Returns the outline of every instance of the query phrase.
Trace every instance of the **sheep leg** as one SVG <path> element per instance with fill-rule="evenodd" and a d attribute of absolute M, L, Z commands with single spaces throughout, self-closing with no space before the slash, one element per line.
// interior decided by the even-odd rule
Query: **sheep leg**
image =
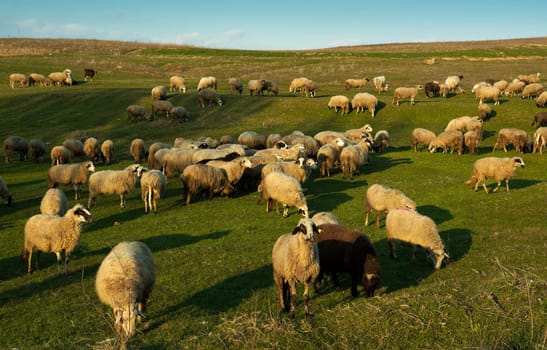
<path fill-rule="evenodd" d="M 378 211 L 376 211 L 376 226 L 379 230 L 380 226 L 380 212 Z"/>
<path fill-rule="evenodd" d="M 62 258 L 61 256 L 61 252 L 55 252 L 57 259 L 57 276 L 59 277 L 61 273 L 61 262 Z"/>
<path fill-rule="evenodd" d="M 495 189 L 493 191 L 494 193 L 499 189 L 501 185 L 501 181 L 497 181 L 497 185 Z"/>
<path fill-rule="evenodd" d="M 398 256 L 396 255 L 395 248 L 395 244 L 394 240 L 388 239 L 388 243 L 390 251 L 390 255 L 392 259 L 397 260 L 398 260 Z"/>
<path fill-rule="evenodd" d="M 31 271 L 31 263 L 32 253 L 32 249 L 30 249 L 26 252 L 28 253 L 27 264 L 27 272 L 30 273 Z M 37 253 L 38 255 L 38 252 Z"/>
<path fill-rule="evenodd" d="M 365 227 L 368 226 L 369 214 L 371 209 L 368 205 L 367 203 L 366 208 L 365 223 Z"/>
<path fill-rule="evenodd" d="M 309 283 L 304 282 L 304 291 L 303 295 L 304 305 L 304 312 L 305 316 L 308 316 L 310 314 L 309 309 Z"/>
<path fill-rule="evenodd" d="M 74 184 L 73 189 L 74 187 L 75 196 L 75 200 L 79 200 L 80 198 L 80 189 L 81 185 L 79 184 Z"/>
<path fill-rule="evenodd" d="M 289 282 L 290 296 L 290 309 L 289 313 L 290 317 L 294 318 L 295 316 L 296 303 L 297 295 L 296 287 L 296 283 L 293 281 L 294 282 Z"/>
<path fill-rule="evenodd" d="M 283 204 L 283 216 L 284 218 L 288 217 L 288 213 L 289 207 L 285 204 Z M 277 203 L 276 204 L 277 206 Z"/>
<path fill-rule="evenodd" d="M 359 282 L 359 280 L 356 275 L 355 277 L 352 277 L 351 293 L 354 298 L 357 297 L 358 297 L 358 291 L 357 286 Z"/>
<path fill-rule="evenodd" d="M 68 266 L 70 259 L 70 253 L 65 251 L 65 276 L 68 275 L 69 271 Z"/>
<path fill-rule="evenodd" d="M 416 245 L 412 244 L 411 247 L 412 245 L 412 261 L 415 261 L 416 255 Z"/>
<path fill-rule="evenodd" d="M 125 196 L 122 193 L 120 196 L 120 208 L 125 208 L 126 206 Z"/>

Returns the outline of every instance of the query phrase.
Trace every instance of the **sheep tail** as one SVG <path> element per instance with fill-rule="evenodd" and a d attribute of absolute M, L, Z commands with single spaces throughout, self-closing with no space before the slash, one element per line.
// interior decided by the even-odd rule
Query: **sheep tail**
<path fill-rule="evenodd" d="M 470 179 L 465 182 L 465 185 L 471 185 L 475 184 L 478 180 L 474 175 L 470 178 Z"/>
<path fill-rule="evenodd" d="M 147 195 L 148 207 L 151 208 L 152 208 L 152 197 L 153 191 L 151 186 L 150 185 L 147 191 Z"/>

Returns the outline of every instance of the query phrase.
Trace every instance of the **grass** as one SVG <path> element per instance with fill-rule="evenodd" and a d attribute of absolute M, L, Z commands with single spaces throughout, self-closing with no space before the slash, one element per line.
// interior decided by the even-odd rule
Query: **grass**
<path fill-rule="evenodd" d="M 142 240 L 153 250 L 159 276 L 144 320 L 127 346 L 138 349 L 282 348 L 367 349 L 469 348 L 488 349 L 545 349 L 546 339 L 546 254 L 547 231 L 545 203 L 547 158 L 538 154 L 522 154 L 527 167 L 518 171 L 510 183 L 511 193 L 477 194 L 463 184 L 470 176 L 473 161 L 484 156 L 506 156 L 502 150 L 492 151 L 498 129 L 513 126 L 532 132 L 530 122 L 537 109 L 531 100 L 505 96 L 488 122 L 479 155 L 431 154 L 409 150 L 410 132 L 415 127 L 426 127 L 439 133 L 453 117 L 475 114 L 476 103 L 469 91 L 475 82 L 491 77 L 509 80 L 520 74 L 547 72 L 547 39 L 538 39 L 489 42 L 382 45 L 301 52 L 242 52 L 162 45 L 92 41 L 0 40 L 0 76 L 18 71 L 46 73 L 70 67 L 81 81 L 84 67 L 94 67 L 99 72 L 94 82 L 71 87 L 11 89 L 6 81 L 0 88 L 0 136 L 18 135 L 30 138 L 41 137 L 50 148 L 66 139 L 88 135 L 115 141 L 115 163 L 101 169 L 120 169 L 131 163 L 128 151 L 132 138 L 171 143 L 176 138 L 236 136 L 246 130 L 286 135 L 296 129 L 312 135 L 321 130 L 344 130 L 370 123 L 375 130 L 388 129 L 393 143 L 388 152 L 372 155 L 372 162 L 352 180 L 342 178 L 338 172 L 328 179 L 313 175 L 306 185 L 310 212 L 332 211 L 347 225 L 367 233 L 374 245 L 382 265 L 383 285 L 372 299 L 350 297 L 348 277 L 342 278 L 343 291 L 336 291 L 329 283 L 311 294 L 310 306 L 313 316 L 304 319 L 299 288 L 297 315 L 293 320 L 279 314 L 270 260 L 273 243 L 280 234 L 291 231 L 299 218 L 293 210 L 287 220 L 258 206 L 254 189 L 230 199 L 197 200 L 189 206 L 183 206 L 181 180 L 170 178 L 167 193 L 160 201 L 158 214 L 145 215 L 137 190 L 128 196 L 128 208 L 120 210 L 118 197 L 100 197 L 93 211 L 94 222 L 85 225 L 80 247 L 72 254 L 70 276 L 56 278 L 55 254 L 42 254 L 42 269 L 29 274 L 20 259 L 24 222 L 38 211 L 40 200 L 47 187 L 48 158 L 38 165 L 29 161 L 0 164 L 0 171 L 15 199 L 12 207 L 0 206 L 0 347 L 28 349 L 107 349 L 120 347 L 111 328 L 110 310 L 99 302 L 94 290 L 95 271 L 112 246 L 123 240 Z M 369 184 L 382 183 L 400 189 L 416 201 L 420 212 L 433 218 L 450 253 L 452 262 L 437 272 L 426 261 L 423 253 L 411 263 L 409 247 L 399 246 L 400 262 L 390 260 L 384 228 L 364 227 L 364 194 Z M 466 93 L 443 100 L 419 95 L 415 107 L 404 101 L 399 108 L 391 106 L 391 90 L 379 96 L 380 107 L 374 120 L 367 114 L 340 116 L 326 108 L 330 95 L 356 93 L 342 89 L 345 78 L 385 74 L 393 88 L 444 79 L 447 75 L 463 74 Z M 150 109 L 150 87 L 165 83 L 175 71 L 181 73 L 194 88 L 202 75 L 216 75 L 224 105 L 200 110 L 193 90 L 185 95 L 171 94 L 169 100 L 188 109 L 191 121 L 181 124 L 160 120 L 127 124 L 126 105 L 137 103 Z M 225 82 L 231 75 L 247 79 L 267 78 L 278 82 L 282 93 L 276 97 L 232 96 Z M 291 78 L 304 75 L 320 83 L 319 97 L 311 100 L 287 93 Z M 427 67 L 421 61 L 432 56 L 455 58 Z M 64 187 L 72 205 L 73 189 Z M 88 200 L 85 185 L 82 200 Z M 480 58 L 503 57 L 499 61 Z"/>

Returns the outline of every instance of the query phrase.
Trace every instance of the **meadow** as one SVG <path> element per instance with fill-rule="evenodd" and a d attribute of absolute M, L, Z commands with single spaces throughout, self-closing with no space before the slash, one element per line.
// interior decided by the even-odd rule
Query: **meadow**
<path fill-rule="evenodd" d="M 277 291 L 272 279 L 271 250 L 278 236 L 292 230 L 300 218 L 292 208 L 288 219 L 265 211 L 264 204 L 257 205 L 257 190 L 242 191 L 233 198 L 196 199 L 190 206 L 184 205 L 180 178 L 170 178 L 167 193 L 160 199 L 158 213 L 145 215 L 139 189 L 129 194 L 126 209 L 120 209 L 117 196 L 101 196 L 92 210 L 94 221 L 84 225 L 79 247 L 71 254 L 70 275 L 58 277 L 54 253 L 41 255 L 41 269 L 28 274 L 20 257 L 25 220 L 39 212 L 40 199 L 47 188 L 48 156 L 40 163 L 14 161 L 0 164 L 0 173 L 13 195 L 13 206 L 0 205 L 0 349 L 112 349 L 120 346 L 112 328 L 111 310 L 100 303 L 95 292 L 95 274 L 102 260 L 114 245 L 123 240 L 141 240 L 153 250 L 158 275 L 143 322 L 127 346 L 136 349 L 544 349 L 547 342 L 547 209 L 547 155 L 520 153 L 526 164 L 510 182 L 511 192 L 484 193 L 463 184 L 471 175 L 473 161 L 486 156 L 514 156 L 513 149 L 492 151 L 498 129 L 512 126 L 533 133 L 530 123 L 538 109 L 532 100 L 504 96 L 484 126 L 484 137 L 478 155 L 416 152 L 410 148 L 410 133 L 414 127 L 425 127 L 439 134 L 453 117 L 476 114 L 477 102 L 470 92 L 473 84 L 488 78 L 511 80 L 520 74 L 547 73 L 547 37 L 504 41 L 376 45 L 308 51 L 255 51 L 217 50 L 183 46 L 87 40 L 0 39 L 0 120 L 0 139 L 12 135 L 43 139 L 49 149 L 66 139 L 89 135 L 101 140 L 112 139 L 116 147 L 113 165 L 97 164 L 97 170 L 121 169 L 132 163 L 128 147 L 133 138 L 170 143 L 177 137 L 189 138 L 235 136 L 246 130 L 286 135 L 297 129 L 311 136 L 322 130 L 345 130 L 369 123 L 376 130 L 386 129 L 391 134 L 391 146 L 386 152 L 371 154 L 371 163 L 352 179 L 343 178 L 338 170 L 324 179 L 315 172 L 305 185 L 310 215 L 320 211 L 332 211 L 344 224 L 368 234 L 376 250 L 382 267 L 382 284 L 373 298 L 351 298 L 348 276 L 341 277 L 342 291 L 326 283 L 310 294 L 311 317 L 304 318 L 300 287 L 295 319 L 278 312 Z M 399 245 L 400 261 L 390 260 L 384 225 L 364 227 L 365 191 L 374 182 L 400 189 L 417 202 L 418 211 L 433 218 L 452 259 L 436 272 L 420 250 L 413 263 L 409 246 Z M 170 93 L 168 100 L 189 110 L 190 121 L 182 123 L 160 119 L 128 123 L 125 109 L 129 104 L 140 104 L 151 110 L 150 88 L 166 84 L 173 73 L 185 77 L 189 88 L 187 94 Z M 343 85 L 346 78 L 386 76 L 391 88 L 378 96 L 371 84 L 362 89 L 375 94 L 380 101 L 375 119 L 369 113 L 340 116 L 326 106 L 331 95 L 343 94 L 351 98 L 357 90 L 345 91 Z M 390 103 L 395 86 L 410 86 L 462 74 L 465 94 L 428 98 L 421 91 L 414 106 L 404 100 L 398 108 Z M 10 88 L 7 76 L 13 72 L 46 74 L 70 67 L 79 83 L 75 86 Z M 281 93 L 277 96 L 230 95 L 226 80 L 233 76 L 248 79 L 269 79 L 278 83 Z M 224 106 L 201 109 L 195 95 L 200 76 L 216 75 Z M 291 80 L 302 75 L 317 81 L 320 88 L 317 98 L 307 98 L 287 92 Z M 98 73 L 93 82 L 83 82 L 83 68 L 95 68 Z M 75 204 L 72 188 L 63 186 L 71 206 Z M 436 65 L 423 65 L 423 59 L 437 57 Z M 87 204 L 87 186 L 83 186 L 82 204 Z"/>

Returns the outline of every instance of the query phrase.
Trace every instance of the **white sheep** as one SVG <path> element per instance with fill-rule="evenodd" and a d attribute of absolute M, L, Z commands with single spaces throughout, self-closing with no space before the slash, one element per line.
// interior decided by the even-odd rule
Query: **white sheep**
<path fill-rule="evenodd" d="M 412 210 L 416 210 L 416 203 L 408 197 L 400 190 L 391 188 L 388 186 L 380 184 L 373 184 L 368 188 L 366 193 L 365 226 L 368 226 L 370 212 L 373 211 L 376 213 L 376 227 L 380 228 L 380 213 L 388 213 L 390 210 L 398 208 L 407 208 Z"/>
<path fill-rule="evenodd" d="M 531 150 L 531 142 L 530 137 L 526 131 L 521 129 L 513 128 L 503 128 L 498 131 L 498 136 L 494 145 L 493 150 L 494 151 L 499 147 L 503 147 L 504 152 L 507 152 L 506 144 L 513 144 L 516 153 L 522 151 L 527 151 Z"/>
<path fill-rule="evenodd" d="M 237 142 L 248 147 L 252 149 L 262 149 L 266 148 L 266 136 L 255 131 L 243 131 L 238 137 Z"/>
<path fill-rule="evenodd" d="M 340 109 L 342 115 L 350 113 L 349 112 L 349 100 L 347 96 L 341 95 L 336 95 L 331 97 L 328 103 L 328 108 L 330 109 L 334 109 L 336 113 L 338 113 L 338 109 Z"/>
<path fill-rule="evenodd" d="M 463 133 L 457 130 L 451 130 L 442 132 L 433 139 L 430 143 L 428 147 L 430 153 L 434 153 L 438 148 L 443 148 L 443 153 L 447 153 L 447 148 L 449 147 L 451 148 L 450 153 L 452 154 L 456 147 L 458 151 L 458 155 L 462 155 L 463 143 Z"/>
<path fill-rule="evenodd" d="M 486 186 L 486 179 L 493 178 L 497 183 L 497 187 L 492 191 L 495 192 L 500 188 L 502 179 L 506 181 L 506 191 L 509 192 L 509 181 L 512 177 L 516 168 L 521 167 L 525 167 L 525 163 L 521 157 L 502 158 L 494 157 L 487 157 L 475 161 L 473 165 L 473 170 L 471 178 L 464 183 L 467 185 L 475 185 L 473 190 L 477 191 L 478 187 L 481 182 L 486 194 L 488 190 Z"/>
<path fill-rule="evenodd" d="M 547 91 L 544 91 L 536 98 L 535 103 L 538 108 L 546 107 L 544 106 L 547 105 Z"/>
<path fill-rule="evenodd" d="M 526 85 L 526 83 L 520 80 L 516 79 L 509 83 L 504 92 L 506 96 L 513 96 L 517 94 L 520 94 Z"/>
<path fill-rule="evenodd" d="M 478 117 L 463 116 L 461 117 L 453 118 L 446 126 L 445 131 L 456 130 L 460 131 L 477 130 L 482 130 L 482 120 Z"/>
<path fill-rule="evenodd" d="M 180 176 L 182 180 L 184 189 L 184 196 L 186 205 L 190 205 L 192 195 L 202 190 L 207 190 L 209 194 L 209 199 L 211 199 L 215 193 L 221 193 L 222 195 L 231 196 L 235 190 L 228 180 L 225 171 L 216 167 L 204 164 L 193 164 L 186 167 Z"/>
<path fill-rule="evenodd" d="M 353 140 L 353 143 L 357 143 L 361 141 L 366 138 L 368 138 L 372 141 L 372 135 L 373 129 L 369 123 L 365 124 L 361 127 L 356 129 L 349 129 L 344 132 L 344 136 Z"/>
<path fill-rule="evenodd" d="M 169 144 L 159 142 L 155 142 L 150 145 L 148 149 L 148 158 L 147 165 L 148 169 L 161 169 L 161 165 L 156 165 L 155 162 L 155 154 L 158 150 L 162 149 L 166 149 L 171 148 Z"/>
<path fill-rule="evenodd" d="M 440 84 L 439 85 L 439 94 L 442 98 L 446 98 L 448 97 L 449 89 L 447 85 L 443 83 L 442 83 Z"/>
<path fill-rule="evenodd" d="M 252 79 L 254 80 L 249 80 L 248 85 L 249 94 L 252 96 L 253 95 L 262 95 L 262 91 L 264 87 L 266 81 L 263 79 Z"/>
<path fill-rule="evenodd" d="M 69 79 L 69 74 L 71 74 L 70 70 L 66 69 L 64 71 L 60 72 L 53 72 L 48 75 L 48 79 L 50 80 L 52 84 L 60 86 L 62 86 L 67 79 Z"/>
<path fill-rule="evenodd" d="M 68 200 L 65 194 L 61 189 L 55 188 L 49 188 L 46 192 L 42 198 L 40 205 L 40 210 L 41 214 L 47 214 L 51 215 L 64 216 L 64 215 L 68 209 Z"/>
<path fill-rule="evenodd" d="M 233 95 L 234 93 L 240 95 L 241 95 L 243 91 L 243 82 L 238 78 L 233 77 L 228 79 L 228 86 L 230 87 L 230 91 Z"/>
<path fill-rule="evenodd" d="M 51 164 L 52 166 L 60 164 L 69 163 L 71 159 L 71 155 L 70 150 L 65 147 L 61 145 L 58 145 L 53 147 L 50 152 Z"/>
<path fill-rule="evenodd" d="M 301 134 L 297 131 L 293 131 L 290 135 L 285 135 L 282 139 L 287 145 L 288 147 L 300 144 L 304 145 L 305 150 L 304 154 L 308 157 L 316 157 L 317 152 L 319 148 L 319 144 L 312 136 Z"/>
<path fill-rule="evenodd" d="M 460 87 L 461 80 L 464 78 L 463 75 L 459 75 L 459 76 L 454 75 L 452 76 L 448 76 L 445 81 L 444 85 L 446 86 L 448 90 L 454 92 L 458 92 Z"/>
<path fill-rule="evenodd" d="M 39 269 L 39 256 L 40 252 L 54 252 L 57 257 L 57 275 L 60 276 L 61 272 L 61 254 L 64 250 L 65 256 L 65 275 L 68 275 L 68 265 L 71 252 L 78 246 L 81 233 L 81 229 L 83 222 L 92 222 L 92 215 L 86 208 L 79 204 L 77 204 L 66 212 L 64 216 L 38 214 L 29 218 L 26 223 L 24 229 L 24 242 L 22 256 L 22 261 L 27 260 L 28 273 L 31 273 L 31 263 L 33 248 L 38 251 L 36 258 L 36 268 Z"/>
<path fill-rule="evenodd" d="M 317 164 L 312 158 L 300 157 L 295 161 L 278 161 L 267 164 L 262 168 L 262 179 L 269 173 L 274 171 L 278 171 L 291 176 L 298 180 L 300 183 L 304 183 L 309 177 L 312 171 L 317 168 Z"/>
<path fill-rule="evenodd" d="M 526 85 L 523 89 L 521 93 L 521 98 L 530 98 L 539 96 L 543 91 L 544 87 L 541 83 L 533 83 Z"/>
<path fill-rule="evenodd" d="M 193 164 L 193 155 L 200 150 L 196 148 L 188 148 L 190 149 L 182 148 L 183 149 L 175 148 L 170 149 L 162 149 L 157 151 L 155 155 L 155 159 L 154 163 L 157 169 L 161 169 L 167 178 L 171 177 L 178 173 L 178 174 L 182 174 L 185 168 L 192 164 Z"/>
<path fill-rule="evenodd" d="M 539 73 L 531 74 L 527 74 L 529 75 L 524 74 L 522 75 L 518 75 L 518 79 L 526 83 L 526 84 L 537 83 L 541 80 L 540 79 L 541 73 L 537 72 Z"/>
<path fill-rule="evenodd" d="M 198 92 L 204 89 L 206 89 L 210 88 L 216 90 L 217 88 L 217 81 L 216 77 L 212 76 L 208 76 L 206 77 L 202 77 L 199 82 L 197 86 L 197 88 Z"/>
<path fill-rule="evenodd" d="M 251 159 L 247 157 L 239 157 L 229 161 L 217 160 L 213 160 L 206 163 L 208 165 L 216 167 L 224 170 L 228 181 L 232 186 L 236 185 L 242 177 L 246 169 L 252 168 L 253 166 Z"/>
<path fill-rule="evenodd" d="M 136 121 L 140 119 L 148 120 L 150 119 L 150 115 L 143 106 L 139 105 L 129 105 L 126 110 L 128 118 L 128 122 L 131 122 Z"/>
<path fill-rule="evenodd" d="M 158 202 L 162 195 L 165 191 L 167 186 L 167 181 L 163 173 L 158 170 L 153 169 L 151 170 L 147 170 L 142 173 L 140 182 L 141 192 L 141 197 L 144 203 L 145 213 L 152 211 L 155 213 L 157 212 L 157 208 Z"/>
<path fill-rule="evenodd" d="M 352 109 L 356 110 L 356 113 L 363 112 L 367 109 L 371 112 L 372 117 L 376 116 L 375 115 L 375 110 L 378 103 L 378 99 L 372 94 L 365 92 L 357 93 L 353 98 L 351 102 Z"/>
<path fill-rule="evenodd" d="M 494 82 L 493 86 L 499 88 L 501 92 L 501 94 L 504 94 L 505 90 L 507 87 L 509 83 L 505 80 L 499 80 L 495 82 Z"/>
<path fill-rule="evenodd" d="M 1 176 L 0 179 L 0 198 L 1 196 L 4 200 L 5 205 L 10 206 L 11 206 L 12 200 L 12 195 L 9 190 L 6 183 L 5 182 Z"/>
<path fill-rule="evenodd" d="M 165 113 L 167 119 L 168 118 L 169 118 L 170 113 L 173 109 L 175 106 L 169 101 L 161 100 L 157 100 L 152 103 L 152 114 L 153 118 L 157 118 L 159 112 Z"/>
<path fill-rule="evenodd" d="M 439 269 L 442 265 L 444 259 L 449 259 L 449 256 L 439 235 L 437 227 L 435 223 L 432 219 L 413 210 L 403 209 L 390 210 L 386 218 L 386 227 L 387 237 L 390 249 L 390 254 L 393 259 L 398 259 L 395 250 L 395 241 L 399 241 L 411 244 L 413 249 L 412 260 L 415 260 L 416 246 L 424 248 L 427 252 L 427 257 L 432 263 L 435 269 Z"/>
<path fill-rule="evenodd" d="M 22 87 L 24 87 L 28 86 L 28 79 L 26 75 L 21 73 L 13 73 L 9 75 L 9 79 L 11 88 L 14 88 L 17 83 Z"/>
<path fill-rule="evenodd" d="M 186 93 L 186 82 L 184 78 L 177 75 L 175 75 L 170 77 L 169 82 L 169 91 L 176 91 Z"/>
<path fill-rule="evenodd" d="M 135 323 L 141 320 L 148 299 L 155 283 L 156 275 L 156 270 L 152 252 L 146 244 L 136 241 L 129 242 L 125 241 L 117 244 L 103 260 L 100 265 L 96 275 L 95 288 L 100 301 L 112 308 L 114 319 L 114 329 L 122 339 L 126 339 L 134 335 L 136 328 Z"/>
<path fill-rule="evenodd" d="M 471 130 L 464 133 L 464 140 L 465 146 L 469 148 L 470 154 L 474 154 L 476 149 L 477 153 L 478 153 L 479 142 L 481 141 L 481 137 L 479 133 L 475 130 Z"/>
<path fill-rule="evenodd" d="M 365 87 L 365 85 L 371 80 L 368 78 L 363 78 L 359 79 L 347 79 L 344 84 L 345 89 L 348 90 L 352 88 L 356 88 L 359 89 Z"/>
<path fill-rule="evenodd" d="M 80 195 L 81 185 L 85 183 L 88 180 L 89 172 L 95 172 L 95 167 L 92 161 L 86 161 L 81 163 L 67 164 L 62 164 L 51 166 L 48 171 L 48 188 L 56 187 L 58 185 L 73 185 L 75 196 L 75 200 L 80 200 Z"/>
<path fill-rule="evenodd" d="M 145 144 L 143 139 L 139 138 L 136 138 L 131 141 L 130 148 L 130 153 L 134 160 L 134 163 L 137 164 L 146 159 L 148 155 L 146 152 L 146 149 Z"/>
<path fill-rule="evenodd" d="M 300 156 L 305 155 L 306 149 L 303 144 L 295 144 L 284 148 L 280 148 L 274 147 L 256 151 L 255 154 L 257 156 L 273 156 L 287 161 L 292 160 L 296 160 Z"/>
<path fill-rule="evenodd" d="M 97 162 L 99 159 L 100 152 L 99 148 L 99 144 L 97 139 L 93 137 L 88 137 L 83 144 L 84 148 L 84 152 L 89 159 L 95 162 Z"/>
<path fill-rule="evenodd" d="M 373 83 L 377 92 L 379 94 L 388 90 L 389 85 L 386 83 L 386 79 L 384 75 L 380 75 L 382 76 L 377 76 L 373 78 Z"/>
<path fill-rule="evenodd" d="M 98 171 L 92 174 L 89 178 L 89 194 L 88 207 L 90 208 L 96 204 L 96 198 L 100 195 L 107 195 L 112 194 L 120 196 L 120 208 L 126 208 L 126 200 L 125 195 L 134 190 L 134 189 L 139 178 L 141 177 L 143 170 L 142 166 L 137 164 L 133 164 L 122 170 L 108 170 Z"/>
<path fill-rule="evenodd" d="M 275 171 L 268 174 L 263 178 L 261 183 L 258 188 L 258 192 L 261 193 L 266 205 L 266 212 L 270 212 L 272 205 L 272 201 L 276 200 L 276 212 L 279 213 L 278 207 L 278 203 L 283 204 L 283 217 L 287 217 L 289 208 L 291 206 L 295 206 L 302 215 L 307 218 L 308 216 L 308 206 L 300 183 L 298 180 L 291 176 L 278 171 Z"/>
<path fill-rule="evenodd" d="M 308 80 L 310 79 L 304 77 L 300 77 L 292 80 L 290 85 L 289 88 L 289 92 L 292 93 L 303 92 L 303 88 Z"/>
<path fill-rule="evenodd" d="M 500 94 L 501 92 L 499 88 L 491 86 L 480 86 L 475 89 L 475 99 L 479 99 L 479 104 L 482 104 L 484 100 L 489 99 L 490 99 L 494 101 L 494 105 L 499 105 L 499 100 Z"/>
<path fill-rule="evenodd" d="M 62 145 L 68 149 L 70 149 L 69 150 L 71 154 L 71 158 L 80 157 L 84 157 L 85 155 L 83 144 L 83 142 L 79 140 L 75 139 L 68 139 L 64 141 Z"/>
<path fill-rule="evenodd" d="M 322 211 L 323 212 L 318 212 L 311 217 L 311 219 L 317 227 L 318 226 L 325 224 L 336 224 L 340 225 L 341 223 L 338 217 L 334 214 L 332 212 Z"/>
<path fill-rule="evenodd" d="M 492 114 L 492 110 L 489 104 L 483 103 L 478 105 L 477 114 L 480 119 L 484 121 L 485 120 Z"/>
<path fill-rule="evenodd" d="M 273 275 L 274 281 L 278 289 L 279 303 L 280 310 L 289 312 L 290 316 L 294 318 L 296 299 L 296 285 L 300 283 L 304 286 L 303 296 L 304 304 L 304 311 L 305 315 L 309 315 L 308 299 L 309 287 L 313 285 L 319 273 L 320 268 L 319 263 L 319 253 L 315 236 L 320 233 L 318 229 L 311 219 L 304 218 L 300 220 L 297 226 L 292 232 L 281 235 L 276 241 L 272 250 L 272 257 Z"/>
<path fill-rule="evenodd" d="M 534 143 L 532 152 L 534 153 L 538 150 L 541 155 L 542 155 L 544 146 L 546 146 L 547 144 L 547 127 L 540 127 L 534 132 L 533 139 L 533 143 Z"/>
<path fill-rule="evenodd" d="M 151 89 L 151 94 L 152 100 L 153 102 L 159 100 L 165 100 L 167 96 L 168 91 L 167 87 L 160 85 L 161 86 L 156 86 Z"/>
<path fill-rule="evenodd" d="M 344 139 L 338 137 L 332 141 L 326 144 L 322 145 L 319 149 L 317 153 L 317 166 L 320 170 L 320 173 L 322 177 L 326 176 L 331 177 L 331 170 L 335 164 L 339 162 L 339 158 L 340 152 L 345 145 Z"/>
<path fill-rule="evenodd" d="M 222 100 L 217 94 L 215 90 L 209 89 L 203 89 L 198 92 L 197 97 L 199 103 L 201 107 L 201 108 L 205 108 L 207 102 L 208 107 L 210 104 L 215 103 L 219 106 L 222 106 Z"/>
<path fill-rule="evenodd" d="M 17 136 L 8 136 L 4 142 L 4 146 L 5 162 L 9 164 L 11 153 L 19 153 L 19 160 L 22 161 L 28 156 L 29 145 L 27 139 L 23 137 Z"/>
<path fill-rule="evenodd" d="M 399 87 L 394 90 L 394 95 L 392 101 L 392 105 L 394 105 L 399 106 L 401 98 L 402 99 L 410 99 L 411 106 L 415 104 L 415 97 L 417 96 L 418 92 L 418 91 L 423 89 L 422 85 L 417 85 L 414 87 Z"/>
<path fill-rule="evenodd" d="M 411 147 L 413 147 L 415 151 L 416 152 L 417 152 L 417 148 L 419 144 L 425 145 L 428 147 L 432 140 L 436 137 L 435 133 L 427 129 L 423 128 L 416 128 L 412 130 L 411 139 Z"/>
<path fill-rule="evenodd" d="M 46 147 L 44 141 L 40 139 L 31 139 L 29 142 L 29 147 L 28 154 L 29 158 L 33 160 L 35 162 L 40 162 L 45 154 L 46 152 Z"/>
<path fill-rule="evenodd" d="M 373 150 L 376 152 L 382 152 L 386 150 L 390 145 L 390 136 L 388 131 L 386 130 L 380 130 L 375 133 L 373 141 Z"/>
<path fill-rule="evenodd" d="M 341 171 L 344 177 L 348 177 L 349 176 L 351 180 L 354 175 L 359 175 L 360 169 L 363 165 L 368 163 L 368 156 L 370 144 L 365 140 L 358 143 L 359 144 L 345 146 L 340 153 L 340 165 Z"/>
<path fill-rule="evenodd" d="M 311 80 L 307 80 L 304 84 L 302 90 L 306 97 L 310 97 L 314 98 L 316 96 L 318 89 L 319 91 L 319 86 L 317 82 Z"/>
<path fill-rule="evenodd" d="M 51 83 L 50 79 L 46 77 L 42 74 L 34 73 L 30 73 L 28 79 L 28 85 L 31 86 L 35 86 L 36 83 L 39 83 L 41 87 L 47 87 L 51 85 Z"/>
<path fill-rule="evenodd" d="M 104 141 L 103 141 L 100 148 L 101 152 L 101 155 L 104 165 L 109 165 L 112 161 L 114 154 L 114 144 L 112 140 L 108 139 Z"/>

